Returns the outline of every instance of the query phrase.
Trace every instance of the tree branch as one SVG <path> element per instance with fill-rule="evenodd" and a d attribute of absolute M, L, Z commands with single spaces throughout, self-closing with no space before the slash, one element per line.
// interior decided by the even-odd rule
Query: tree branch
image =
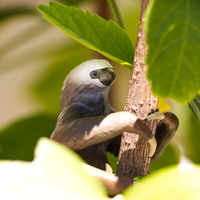
<path fill-rule="evenodd" d="M 128 96 L 126 102 L 125 110 L 135 114 L 136 115 L 141 118 L 145 118 L 150 112 L 156 111 L 157 107 L 157 98 L 153 96 L 151 92 L 150 85 L 146 78 L 146 72 L 147 68 L 145 65 L 145 58 L 147 47 L 145 41 L 145 33 L 142 27 L 142 24 L 144 20 L 144 14 L 148 4 L 150 0 L 142 0 L 141 4 L 141 8 L 139 22 L 137 41 L 134 61 L 132 75 L 131 79 L 129 83 L 129 89 Z M 121 175 L 133 178 L 136 177 L 147 174 L 149 169 L 150 162 L 149 153 L 150 148 L 147 142 L 136 134 L 123 133 L 122 137 L 117 170 L 117 175 Z M 147 124 L 154 133 L 157 125 L 157 121 L 151 121 Z"/>

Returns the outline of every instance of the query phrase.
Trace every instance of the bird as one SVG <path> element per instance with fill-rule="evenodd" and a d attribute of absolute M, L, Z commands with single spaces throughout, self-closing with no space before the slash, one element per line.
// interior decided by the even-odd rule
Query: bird
<path fill-rule="evenodd" d="M 76 67 L 69 73 L 64 81 L 61 93 L 61 112 L 58 118 L 55 129 L 51 135 L 51 139 L 58 142 L 75 151 L 88 164 L 83 166 L 85 170 L 100 179 L 106 188 L 109 195 L 115 195 L 122 192 L 126 188 L 132 184 L 133 180 L 127 177 L 118 177 L 111 173 L 112 171 L 105 153 L 108 151 L 118 157 L 120 147 L 121 135 L 124 131 L 138 134 L 146 140 L 150 145 L 150 149 L 149 156 L 155 160 L 161 155 L 175 133 L 178 126 L 178 119 L 173 113 L 160 113 L 156 118 L 160 119 L 159 129 L 157 130 L 158 134 L 154 136 L 151 131 L 146 125 L 142 119 L 129 112 L 123 111 L 116 112 L 110 105 L 108 97 L 108 94 L 110 87 L 116 79 L 116 75 L 112 66 L 109 62 L 103 59 L 93 59 L 82 63 Z M 151 120 L 151 114 L 147 119 L 145 120 Z M 156 116 L 152 113 L 152 119 Z"/>

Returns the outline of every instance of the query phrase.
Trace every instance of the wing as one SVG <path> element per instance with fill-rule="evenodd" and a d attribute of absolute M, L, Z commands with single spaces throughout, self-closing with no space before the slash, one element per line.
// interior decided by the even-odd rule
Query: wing
<path fill-rule="evenodd" d="M 50 138 L 57 141 L 74 150 L 80 150 L 99 143 L 107 141 L 119 135 L 125 131 L 131 133 L 136 133 L 140 135 L 148 141 L 153 137 L 152 133 L 148 127 L 139 119 L 134 115 L 128 112 L 118 112 L 112 113 L 108 115 L 94 116 L 84 117 L 82 118 L 69 120 L 70 118 L 68 115 L 67 110 L 63 110 L 60 115 L 54 132 L 52 134 Z"/>

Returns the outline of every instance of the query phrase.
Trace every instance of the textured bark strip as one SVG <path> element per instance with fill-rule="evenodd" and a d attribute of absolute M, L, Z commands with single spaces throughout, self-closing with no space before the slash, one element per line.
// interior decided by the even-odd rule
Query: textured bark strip
<path fill-rule="evenodd" d="M 145 118 L 149 114 L 157 109 L 157 98 L 154 97 L 151 92 L 149 83 L 146 79 L 146 67 L 144 64 L 145 57 L 147 48 L 145 42 L 145 35 L 144 31 L 142 27 L 142 23 L 144 19 L 144 13 L 149 2 L 149 0 L 142 0 L 141 5 L 140 17 L 139 22 L 138 33 L 133 70 L 131 79 L 129 83 L 129 91 L 128 96 L 126 102 L 125 110 L 135 114 L 141 118 Z M 117 169 L 117 175 L 122 175 L 133 178 L 139 176 L 147 174 L 149 169 L 150 162 L 150 158 L 148 157 L 149 151 L 149 146 L 147 142 L 136 134 L 123 133 L 122 138 Z M 147 124 L 153 132 L 155 132 L 157 121 L 151 121 Z"/>

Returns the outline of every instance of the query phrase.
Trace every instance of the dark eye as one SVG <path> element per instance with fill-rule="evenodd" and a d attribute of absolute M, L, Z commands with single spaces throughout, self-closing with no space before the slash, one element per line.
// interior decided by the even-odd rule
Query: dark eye
<path fill-rule="evenodd" d="M 99 72 L 97 71 L 94 71 L 90 72 L 90 77 L 93 79 L 95 79 L 99 78 Z"/>

